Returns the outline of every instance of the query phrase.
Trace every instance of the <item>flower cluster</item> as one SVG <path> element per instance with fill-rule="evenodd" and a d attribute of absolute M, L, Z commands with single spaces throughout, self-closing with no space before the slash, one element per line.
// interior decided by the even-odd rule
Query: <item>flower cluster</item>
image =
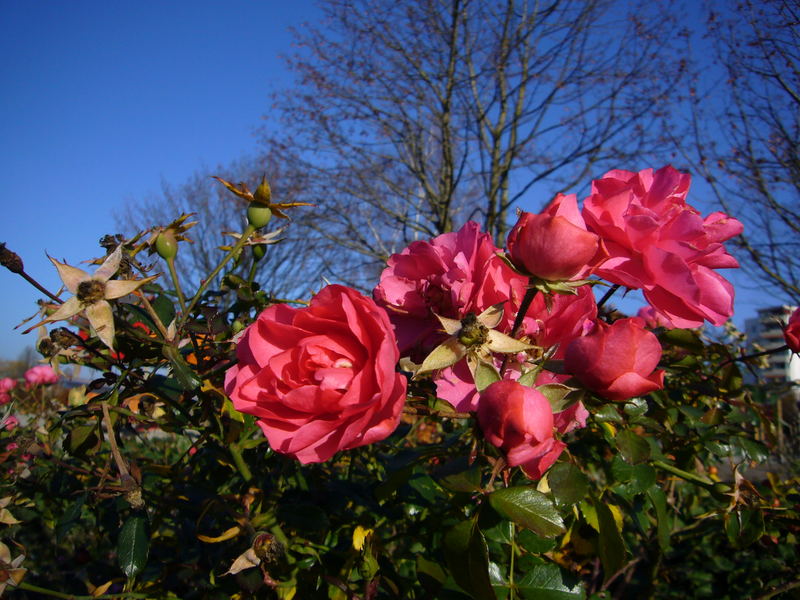
<path fill-rule="evenodd" d="M 343 286 L 327 286 L 304 309 L 270 306 L 250 325 L 237 345 L 238 364 L 226 374 L 226 391 L 237 409 L 255 416 L 273 448 L 305 462 L 326 461 L 338 451 L 382 440 L 395 430 L 406 400 L 407 372 L 413 381 L 432 378 L 438 397 L 450 403 L 458 413 L 474 413 L 486 440 L 503 452 L 508 466 L 520 466 L 529 477 L 538 479 L 565 449 L 564 435 L 585 425 L 589 413 L 582 402 L 591 393 L 604 400 L 623 401 L 662 388 L 664 373 L 658 369 L 662 350 L 657 337 L 645 326 L 696 327 L 707 321 L 719 325 L 732 314 L 733 288 L 715 269 L 739 266 L 721 243 L 742 231 L 741 223 L 719 212 L 704 218 L 686 202 L 690 177 L 669 167 L 638 172 L 612 171 L 594 183 L 581 211 L 575 196 L 558 195 L 541 214 L 521 213 L 507 240 L 505 253 L 474 222 L 428 241 L 417 241 L 390 258 L 371 299 Z M 607 321 L 600 318 L 592 287 L 599 279 L 631 289 L 641 289 L 650 306 L 638 317 Z M 796 327 L 791 322 L 786 337 L 791 346 Z"/>

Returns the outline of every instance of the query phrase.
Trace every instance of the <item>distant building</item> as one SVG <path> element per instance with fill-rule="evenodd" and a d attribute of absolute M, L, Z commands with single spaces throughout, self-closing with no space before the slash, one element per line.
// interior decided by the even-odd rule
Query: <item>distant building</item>
<path fill-rule="evenodd" d="M 765 350 L 769 350 L 785 345 L 783 330 L 790 316 L 796 307 L 783 305 L 758 310 L 756 317 L 745 320 L 745 330 L 750 346 L 757 345 Z M 782 383 L 794 381 L 800 381 L 800 358 L 787 349 L 786 351 L 769 355 L 768 359 L 769 367 L 761 370 L 760 374 L 768 383 Z"/>

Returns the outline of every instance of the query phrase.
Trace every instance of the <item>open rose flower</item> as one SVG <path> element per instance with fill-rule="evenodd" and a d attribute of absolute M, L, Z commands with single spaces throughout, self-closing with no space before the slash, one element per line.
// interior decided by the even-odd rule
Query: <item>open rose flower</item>
<path fill-rule="evenodd" d="M 507 249 L 513 263 L 520 270 L 541 279 L 553 281 L 568 280 L 585 276 L 590 272 L 589 264 L 595 257 L 599 248 L 599 239 L 597 235 L 588 231 L 583 218 L 578 209 L 575 195 L 558 194 L 551 204 L 540 214 L 521 212 L 518 221 L 509 234 L 507 241 Z"/>
<path fill-rule="evenodd" d="M 792 352 L 800 353 L 800 308 L 797 308 L 792 314 L 789 319 L 786 327 L 784 331 L 784 338 L 787 345 L 788 345 Z"/>
<path fill-rule="evenodd" d="M 27 370 L 24 375 L 24 379 L 29 386 L 44 385 L 56 383 L 59 378 L 58 374 L 48 365 L 38 365 Z"/>
<path fill-rule="evenodd" d="M 303 463 L 322 462 L 331 458 L 336 452 L 376 442 L 389 436 L 397 427 L 406 396 L 406 379 L 394 369 L 400 357 L 393 331 L 386 313 L 370 299 L 347 287 L 331 284 L 320 291 L 306 308 L 295 309 L 282 304 L 269 307 L 246 329 L 237 346 L 238 364 L 226 372 L 225 389 L 237 410 L 254 416 L 274 450 L 294 457 Z"/>
<path fill-rule="evenodd" d="M 606 280 L 634 289 L 642 289 L 646 300 L 676 327 L 684 328 L 701 326 L 705 319 L 715 325 L 722 325 L 733 313 L 734 287 L 714 269 L 739 267 L 738 263 L 725 249 L 722 242 L 741 233 L 743 228 L 740 222 L 722 213 L 714 213 L 705 218 L 685 201 L 691 177 L 668 166 L 654 172 L 649 168 L 638 173 L 614 170 L 592 183 L 592 193 L 584 202 L 583 215 L 589 229 L 601 236 L 609 258 L 597 266 L 595 273 Z"/>
<path fill-rule="evenodd" d="M 436 333 L 442 328 L 436 315 L 460 321 L 469 313 L 479 314 L 491 306 L 504 303 L 515 297 L 518 306 L 524 293 L 526 279 L 512 270 L 497 254 L 498 250 L 488 233 L 481 233 L 478 223 L 468 222 L 457 232 L 445 233 L 431 240 L 414 242 L 401 252 L 391 257 L 373 294 L 377 303 L 386 308 L 397 334 L 401 353 L 406 356 L 416 349 L 422 358 L 445 337 Z M 503 321 L 497 329 L 504 332 L 509 331 L 515 314 L 506 303 Z"/>
<path fill-rule="evenodd" d="M 557 459 L 565 447 L 564 443 L 554 439 L 554 419 L 550 403 L 539 391 L 512 381 L 503 380 L 489 385 L 481 394 L 477 412 L 478 422 L 487 440 L 504 452 L 509 466 L 520 466 L 530 479 L 538 479 Z"/>
<path fill-rule="evenodd" d="M 7 393 L 17 386 L 17 380 L 9 377 L 5 377 L 0 380 L 0 392 Z"/>
<path fill-rule="evenodd" d="M 634 317 L 616 321 L 610 325 L 598 320 L 595 328 L 589 335 L 575 339 L 568 347 L 565 354 L 564 367 L 589 389 L 603 397 L 615 401 L 623 401 L 633 397 L 645 394 L 663 387 L 664 371 L 656 369 L 662 354 L 661 344 L 653 333 L 645 329 L 642 320 Z"/>

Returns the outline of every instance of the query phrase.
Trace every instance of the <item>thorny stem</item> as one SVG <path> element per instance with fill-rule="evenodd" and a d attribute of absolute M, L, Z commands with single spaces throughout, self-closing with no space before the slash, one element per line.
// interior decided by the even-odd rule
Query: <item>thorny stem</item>
<path fill-rule="evenodd" d="M 166 260 L 167 264 L 173 284 L 174 285 L 181 311 L 185 314 L 186 308 L 185 298 L 179 281 L 174 262 L 174 256 Z"/>
<path fill-rule="evenodd" d="M 178 324 L 178 328 L 183 326 L 197 303 L 206 289 L 219 273 L 228 261 L 235 256 L 246 243 L 256 228 L 251 225 L 248 225 L 237 242 L 209 275 L 203 281 L 184 312 Z"/>
<path fill-rule="evenodd" d="M 611 297 L 621 286 L 620 284 L 613 284 L 610 288 L 603 296 L 597 304 L 598 309 L 602 307 Z"/>
<path fill-rule="evenodd" d="M 528 287 L 526 291 L 517 314 L 510 334 L 510 337 L 514 338 L 521 325 L 532 302 L 539 290 L 533 287 Z M 501 379 L 505 372 L 509 356 L 506 354 L 503 359 L 501 366 L 500 373 Z M 532 284 L 533 278 L 528 281 Z"/>
<path fill-rule="evenodd" d="M 652 465 L 688 481 L 710 490 L 715 489 L 716 483 L 689 472 L 680 469 L 663 461 L 657 460 L 652 461 Z"/>
<path fill-rule="evenodd" d="M 156 312 L 144 294 L 140 294 L 140 297 L 145 308 L 161 334 L 166 341 L 168 339 L 168 335 L 167 330 L 165 326 Z"/>

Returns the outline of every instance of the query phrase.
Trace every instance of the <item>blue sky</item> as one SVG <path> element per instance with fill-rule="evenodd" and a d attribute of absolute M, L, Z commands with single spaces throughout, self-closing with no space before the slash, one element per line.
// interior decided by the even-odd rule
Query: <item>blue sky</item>
<path fill-rule="evenodd" d="M 0 207 L 0 241 L 22 256 L 27 271 L 54 292 L 60 283 L 44 252 L 75 265 L 103 253 L 97 242 L 102 235 L 115 232 L 113 215 L 126 199 L 142 198 L 160 189 L 162 179 L 178 184 L 202 167 L 226 163 L 257 148 L 254 134 L 269 106 L 268 92 L 289 85 L 290 79 L 279 56 L 291 51 L 290 27 L 319 17 L 312 0 L 221 0 L 106 2 L 83 0 L 0 0 Z M 0 274 L 0 358 L 14 358 L 26 345 L 35 343 L 35 332 L 24 337 L 12 328 L 35 311 L 39 292 L 4 268 Z"/>
<path fill-rule="evenodd" d="M 292 84 L 279 55 L 292 52 L 290 27 L 320 18 L 312 0 L 140 1 L 133 2 L 0 0 L 0 162 L 0 240 L 22 256 L 28 272 L 53 291 L 60 283 L 44 252 L 74 265 L 102 253 L 96 241 L 104 234 L 116 232 L 113 216 L 126 200 L 143 198 L 160 189 L 162 180 L 178 184 L 203 167 L 210 169 L 257 149 L 254 132 L 269 109 L 269 92 Z M 39 293 L 18 277 L 3 269 L 0 274 L 0 358 L 13 358 L 35 341 L 35 333 L 23 336 L 12 328 L 35 311 Z M 764 304 L 762 297 L 738 288 L 737 323 Z M 696 186 L 689 201 L 709 213 L 702 203 L 702 187 Z"/>

